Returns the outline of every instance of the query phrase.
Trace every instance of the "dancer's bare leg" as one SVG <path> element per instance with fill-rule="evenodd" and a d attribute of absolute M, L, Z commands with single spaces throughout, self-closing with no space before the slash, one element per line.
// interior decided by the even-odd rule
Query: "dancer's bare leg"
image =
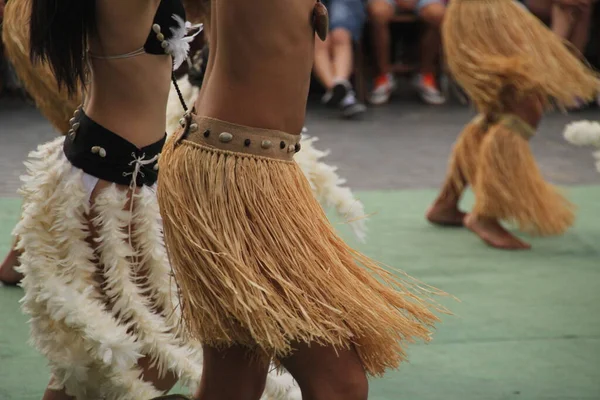
<path fill-rule="evenodd" d="M 521 250 L 530 249 L 531 245 L 521 240 L 506 230 L 497 219 L 473 214 L 468 214 L 464 220 L 464 225 L 478 236 L 489 245 L 498 249 L 513 250 Z M 513 101 L 507 111 L 517 116 L 527 123 L 536 130 L 541 120 L 543 113 L 542 99 L 532 96 L 519 101 Z"/>
<path fill-rule="evenodd" d="M 426 214 L 426 217 L 428 221 L 434 224 L 444 226 L 462 226 L 465 215 L 466 214 L 459 209 L 458 204 L 467 183 L 463 178 L 463 189 L 459 189 L 451 177 L 447 177 L 440 193 L 433 204 L 428 210 Z"/>
<path fill-rule="evenodd" d="M 355 349 L 334 349 L 333 347 L 302 343 L 296 346 L 296 351 L 288 358 L 281 361 L 284 366 L 300 386 L 303 400 L 367 400 L 369 387 L 364 367 Z"/>
<path fill-rule="evenodd" d="M 531 245 L 519 239 L 504 228 L 497 219 L 478 216 L 471 214 L 465 215 L 464 225 L 470 230 L 476 234 L 485 242 L 492 247 L 500 249 L 511 250 L 523 250 L 530 249 Z"/>
<path fill-rule="evenodd" d="M 342 350 L 316 345 L 298 344 L 292 356 L 282 361 L 283 365 L 300 386 L 303 400 L 366 400 L 368 395 L 368 383 L 363 365 L 354 349 Z M 203 373 L 199 390 L 196 394 L 196 400 L 258 400 L 263 393 L 269 364 L 251 359 L 247 348 L 236 346 L 221 351 L 205 345 Z M 232 385 L 233 380 L 236 384 Z"/>
<path fill-rule="evenodd" d="M 75 398 L 68 395 L 66 393 L 64 389 L 60 390 L 56 390 L 49 388 L 53 386 L 53 381 L 51 380 L 49 385 L 44 394 L 42 400 L 75 400 Z"/>
<path fill-rule="evenodd" d="M 9 285 L 16 285 L 22 280 L 23 276 L 18 272 L 14 268 L 19 265 L 20 250 L 15 250 L 16 238 L 11 247 L 11 249 L 0 266 L 0 282 Z"/>
<path fill-rule="evenodd" d="M 198 390 L 195 396 L 196 400 L 259 400 L 264 391 L 269 365 L 269 360 L 253 359 L 247 347 L 235 346 L 224 349 L 218 349 L 208 346 L 203 346 L 203 372 Z"/>

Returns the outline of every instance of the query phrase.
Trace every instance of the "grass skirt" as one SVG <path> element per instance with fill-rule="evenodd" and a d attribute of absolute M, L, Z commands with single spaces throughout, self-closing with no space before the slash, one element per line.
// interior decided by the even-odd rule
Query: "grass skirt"
<path fill-rule="evenodd" d="M 430 327 L 438 320 L 430 309 L 427 297 L 432 292 L 407 278 L 404 282 L 394 277 L 377 263 L 347 246 L 337 235 L 314 196 L 305 176 L 293 159 L 293 147 L 299 140 L 299 136 L 230 124 L 222 121 L 196 117 L 193 123 L 169 139 L 161 155 L 158 194 L 169 255 L 180 290 L 184 324 L 190 334 L 207 345 L 225 347 L 235 344 L 247 346 L 258 354 L 281 359 L 293 352 L 294 342 L 311 342 L 343 348 L 355 346 L 369 375 L 382 375 L 387 368 L 396 368 L 405 357 L 405 342 L 417 339 L 430 340 Z M 409 289 L 422 293 L 421 299 Z"/>
<path fill-rule="evenodd" d="M 531 127 L 514 115 L 505 115 L 495 122 L 488 121 L 482 116 L 478 116 L 465 127 L 454 147 L 450 162 L 450 178 L 457 190 L 463 190 L 465 181 L 471 185 L 475 195 L 475 205 L 473 211 L 475 215 L 516 223 L 521 230 L 532 234 L 543 235 L 561 234 L 574 223 L 573 205 L 552 185 L 545 181 L 535 161 L 528 142 L 534 133 Z"/>
<path fill-rule="evenodd" d="M 65 90 L 59 90 L 56 80 L 49 65 L 44 62 L 33 66 L 29 54 L 29 23 L 31 12 L 32 0 L 11 1 L 6 5 L 2 29 L 2 39 L 5 46 L 5 54 L 12 64 L 25 89 L 32 98 L 41 112 L 60 133 L 66 133 L 70 127 L 68 122 L 76 108 L 78 99 L 70 99 Z"/>
<path fill-rule="evenodd" d="M 318 141 L 318 137 L 308 137 L 305 128 L 300 142 L 301 150 L 293 157 L 307 178 L 315 196 L 324 208 L 334 209 L 340 219 L 347 223 L 355 236 L 360 242 L 365 242 L 367 238 L 367 218 L 364 206 L 355 196 L 351 189 L 345 186 L 346 180 L 338 175 L 337 168 L 322 160 L 329 154 L 329 150 L 321 150 L 314 144 Z M 180 126 L 179 122 L 182 116 L 180 99 L 173 87 L 169 95 L 167 111 L 167 134 L 170 135 L 177 131 Z M 193 104 L 197 98 L 200 88 L 191 84 L 187 75 L 177 81 L 180 91 L 187 104 Z"/>
<path fill-rule="evenodd" d="M 586 64 L 582 55 L 577 53 L 569 43 L 556 35 L 535 16 L 515 0 L 454 0 L 449 2 L 444 19 L 442 36 L 445 58 L 453 78 L 462 86 L 479 111 L 487 114 L 505 112 L 506 100 L 503 95 L 508 88 L 519 96 L 536 96 L 543 100 L 546 106 L 572 107 L 577 105 L 579 100 L 595 100 L 600 88 L 600 76 Z"/>

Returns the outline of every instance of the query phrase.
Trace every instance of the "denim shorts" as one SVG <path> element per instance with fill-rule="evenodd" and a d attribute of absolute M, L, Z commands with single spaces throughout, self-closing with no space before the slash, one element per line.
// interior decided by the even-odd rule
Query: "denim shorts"
<path fill-rule="evenodd" d="M 427 6 L 432 4 L 439 3 L 445 4 L 445 0 L 418 0 L 416 6 L 415 11 L 417 14 L 421 11 L 420 10 Z M 397 4 L 395 0 L 383 0 L 396 7 L 397 7 Z M 369 0 L 369 2 L 380 1 L 382 0 Z"/>
<path fill-rule="evenodd" d="M 418 14 L 420 10 L 427 6 L 432 4 L 439 3 L 445 4 L 448 2 L 445 0 L 418 0 L 416 6 L 415 12 Z M 382 0 L 387 2 L 397 8 L 397 4 L 395 0 Z M 522 0 L 515 0 L 516 3 L 520 6 L 526 9 L 528 8 L 524 5 Z M 369 0 L 369 2 L 379 1 L 383 1 L 381 0 Z"/>
<path fill-rule="evenodd" d="M 366 12 L 363 0 L 323 0 L 324 5 L 327 7 L 329 14 L 329 18 L 330 30 L 343 29 L 349 31 L 354 41 L 358 41 L 361 36 L 366 17 Z"/>

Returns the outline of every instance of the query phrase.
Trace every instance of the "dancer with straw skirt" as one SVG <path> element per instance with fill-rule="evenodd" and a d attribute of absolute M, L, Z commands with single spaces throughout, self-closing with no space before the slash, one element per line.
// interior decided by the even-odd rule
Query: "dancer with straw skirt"
<path fill-rule="evenodd" d="M 73 114 L 69 111 L 62 111 L 76 108 L 80 98 L 79 92 L 70 96 L 68 91 L 60 88 L 47 63 L 32 64 L 29 58 L 29 29 L 20 29 L 28 24 L 31 13 L 31 2 L 27 0 L 12 2 L 8 9 L 8 15 L 4 27 L 4 39 L 11 49 L 11 58 L 20 58 L 19 73 L 21 77 L 29 77 L 28 86 L 36 103 L 44 102 L 46 94 L 59 100 L 44 111 L 55 127 L 70 126 L 68 120 Z M 353 197 L 349 189 L 341 187 L 334 168 L 318 161 L 325 153 L 312 148 L 312 139 L 303 140 L 302 166 L 318 198 L 326 204 L 333 204 L 343 216 L 359 210 L 357 215 L 362 215 L 362 206 Z M 299 389 L 289 374 L 277 374 L 273 372 L 268 376 L 264 398 L 271 400 L 300 400 Z M 110 312 L 106 311 L 103 303 L 85 303 L 88 307 L 80 313 L 73 310 L 69 318 L 79 317 L 79 327 L 89 329 L 86 325 L 97 328 L 97 324 L 87 319 L 103 317 L 110 320 Z M 202 79 L 195 66 L 190 69 L 190 76 L 184 76 L 178 80 L 179 91 L 186 101 L 192 103 L 197 94 L 198 88 L 192 85 L 201 85 Z M 72 347 L 64 340 L 57 342 L 57 348 L 52 348 L 55 339 L 53 331 L 42 331 L 35 333 L 35 337 L 46 337 L 44 353 L 53 352 L 49 357 L 60 357 L 62 351 L 68 351 L 76 355 L 84 349 Z M 167 288 L 172 284 L 167 263 L 164 259 L 164 264 L 148 264 L 152 269 L 152 285 Z M 192 372 L 188 371 L 187 376 L 201 376 L 202 354 L 196 342 L 185 339 L 181 346 L 194 349 L 193 354 L 189 355 Z M 169 103 L 167 109 L 167 131 L 172 133 L 172 115 L 181 115 L 181 104 L 178 92 L 173 88 L 169 94 Z M 95 337 L 106 340 L 115 360 L 128 356 L 126 343 L 120 348 L 110 348 L 113 338 L 108 330 L 95 331 Z M 67 292 L 71 297 L 79 294 L 68 287 L 57 286 L 49 288 L 40 284 L 35 292 L 46 297 L 53 294 Z M 90 367 L 89 358 L 79 354 L 79 357 L 70 357 L 72 371 L 82 371 Z M 364 237 L 364 219 L 350 223 L 359 239 Z M 71 272 L 74 280 L 85 280 L 86 269 L 73 268 Z M 49 307 L 52 313 L 64 312 L 65 304 L 55 300 Z M 81 381 L 77 384 L 94 388 L 101 382 L 97 379 L 87 382 L 85 377 L 80 375 Z M 162 326 L 158 320 L 154 320 L 154 335 L 158 335 L 169 327 Z M 130 398 L 135 394 L 131 391 L 126 391 L 119 394 L 115 394 L 115 398 Z M 160 241 L 155 243 L 156 249 L 155 253 L 160 255 L 164 244 Z M 119 391 L 108 383 L 103 391 Z M 46 265 L 48 274 L 55 272 L 60 275 L 61 271 L 52 269 Z M 113 379 L 126 380 L 127 376 L 118 376 L 119 370 Z M 30 286 L 27 290 L 29 297 L 35 291 Z M 132 378 L 131 390 L 136 388 L 136 381 Z M 169 347 L 167 351 L 179 351 L 177 347 Z M 171 305 L 174 314 L 178 312 L 176 305 Z M 143 304 L 137 312 L 142 313 Z M 192 43 L 191 48 L 200 48 Z M 56 285 L 55 281 L 51 280 L 50 285 Z M 33 73 L 34 69 L 39 69 L 39 73 Z M 86 294 L 79 293 L 84 300 Z M 168 303 L 164 313 L 168 314 Z M 77 339 L 77 334 L 73 332 L 73 338 Z M 134 287 L 127 282 L 128 288 Z M 155 311 L 149 308 L 150 314 Z M 201 52 L 205 58 L 207 53 Z M 67 108 L 62 104 L 70 104 Z M 194 57 L 197 62 L 202 60 Z"/>
<path fill-rule="evenodd" d="M 17 70 L 29 93 L 43 114 L 60 133 L 66 134 L 69 129 L 69 120 L 72 116 L 72 112 L 81 102 L 80 93 L 71 96 L 63 89 L 59 88 L 50 68 L 45 63 L 33 64 L 29 57 L 29 31 L 27 23 L 30 17 L 31 9 L 30 0 L 13 1 L 7 9 L 3 27 L 3 40 L 7 48 L 7 54 L 13 64 L 17 66 Z M 357 239 L 363 243 L 366 239 L 366 218 L 363 204 L 355 198 L 351 190 L 343 185 L 346 181 L 339 177 L 335 167 L 321 161 L 329 152 L 317 149 L 314 145 L 318 138 L 303 135 L 301 141 L 302 151 L 296 155 L 296 161 L 302 169 L 310 184 L 316 197 L 323 206 L 334 208 L 339 216 L 346 221 Z M 167 134 L 171 134 L 178 128 L 181 115 L 180 93 L 188 104 L 194 103 L 201 86 L 208 57 L 208 46 L 202 47 L 202 35 L 198 35 L 190 44 L 192 57 L 177 70 L 179 92 L 172 86 L 166 112 Z M 7 284 L 18 284 L 23 276 L 13 269 L 18 263 L 18 253 L 13 245 L 0 267 L 0 282 Z M 203 21 L 208 6 L 203 2 L 189 1 L 184 3 L 189 18 L 194 24 Z"/>
<path fill-rule="evenodd" d="M 295 377 L 305 398 L 366 399 L 368 395 L 367 376 L 380 376 L 406 358 L 406 344 L 418 339 L 430 340 L 432 326 L 437 320 L 430 295 L 435 291 L 408 278 L 401 280 L 342 241 L 330 224 L 293 157 L 299 150 L 314 51 L 315 30 L 322 40 L 327 32 L 327 12 L 319 1 L 303 0 L 291 4 L 268 1 L 212 1 L 208 26 L 211 50 L 206 76 L 195 107 L 181 119 L 181 129 L 168 139 L 159 162 L 161 177 L 157 191 L 164 227 L 166 244 L 179 289 L 185 332 L 203 343 L 204 369 L 198 399 L 229 398 L 259 399 L 272 358 Z M 231 386 L 232 373 L 239 379 Z"/>
<path fill-rule="evenodd" d="M 474 103 L 479 113 L 464 129 L 456 142 L 450 159 L 448 175 L 441 192 L 426 216 L 430 222 L 441 225 L 465 225 L 489 245 L 501 249 L 529 249 L 530 245 L 508 232 L 499 222 L 504 221 L 516 224 L 520 230 L 536 235 L 554 235 L 563 233 L 574 222 L 574 207 L 554 186 L 545 181 L 535 161 L 528 142 L 535 134 L 544 110 L 554 107 L 566 108 L 574 106 L 578 99 L 591 100 L 597 95 L 600 84 L 599 78 L 568 45 L 519 4 L 511 0 L 452 0 L 448 8 L 443 29 L 444 50 L 450 71 Z M 458 209 L 458 202 L 467 185 L 471 185 L 475 196 L 475 205 L 471 213 L 466 215 Z"/>

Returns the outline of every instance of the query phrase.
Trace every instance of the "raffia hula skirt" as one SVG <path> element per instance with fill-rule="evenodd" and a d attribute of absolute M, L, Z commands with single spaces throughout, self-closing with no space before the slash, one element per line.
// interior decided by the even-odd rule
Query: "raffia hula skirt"
<path fill-rule="evenodd" d="M 246 127 L 191 114 L 182 120 L 182 129 L 168 140 L 159 162 L 161 173 L 158 186 L 158 195 L 168 252 L 180 291 L 183 321 L 188 332 L 207 346 L 226 347 L 236 344 L 246 346 L 259 355 L 281 359 L 293 352 L 293 342 L 310 342 L 342 348 L 355 346 L 369 375 L 382 375 L 387 368 L 396 368 L 405 357 L 403 342 L 430 338 L 430 327 L 438 320 L 429 308 L 435 305 L 429 298 L 435 289 L 422 287 L 410 278 L 400 281 L 373 261 L 346 245 L 337 235 L 314 196 L 304 175 L 292 158 L 299 149 L 300 136 L 277 131 Z M 423 294 L 423 300 L 410 290 Z"/>
<path fill-rule="evenodd" d="M 450 160 L 449 176 L 458 190 L 464 190 L 464 180 L 471 186 L 475 195 L 474 215 L 502 220 L 514 223 L 523 231 L 533 235 L 545 236 L 563 234 L 573 223 L 575 218 L 574 207 L 556 187 L 546 182 L 537 164 L 528 142 L 535 134 L 535 129 L 513 114 L 504 114 L 487 117 L 481 114 L 467 124 L 454 147 Z"/>

